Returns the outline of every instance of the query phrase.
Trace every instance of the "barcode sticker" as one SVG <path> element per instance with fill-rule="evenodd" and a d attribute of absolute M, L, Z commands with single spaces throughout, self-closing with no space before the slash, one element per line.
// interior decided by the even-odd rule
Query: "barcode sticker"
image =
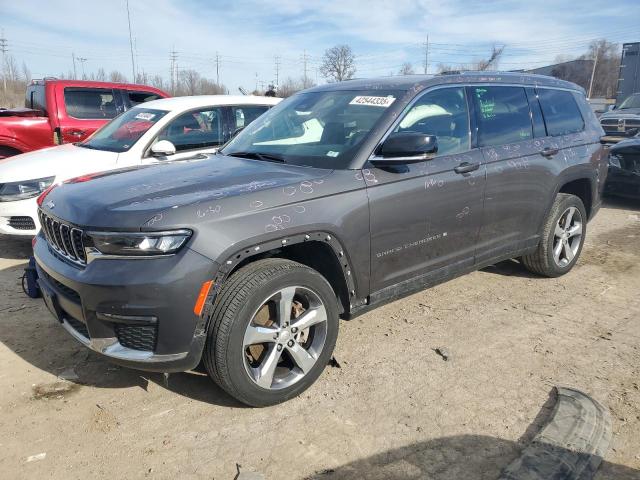
<path fill-rule="evenodd" d="M 395 101 L 395 97 L 391 96 L 384 96 L 386 97 L 378 96 L 357 96 L 351 100 L 350 105 L 359 105 L 374 106 L 386 108 L 388 107 Z"/>

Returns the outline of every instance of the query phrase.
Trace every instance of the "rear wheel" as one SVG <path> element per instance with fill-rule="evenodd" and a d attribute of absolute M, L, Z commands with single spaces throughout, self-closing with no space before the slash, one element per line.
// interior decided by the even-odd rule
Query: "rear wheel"
<path fill-rule="evenodd" d="M 312 384 L 322 372 L 330 359 L 338 333 L 338 316 L 336 296 L 328 282 L 316 271 L 296 262 L 280 259 L 266 259 L 250 264 L 231 276 L 219 294 L 210 322 L 203 360 L 208 373 L 224 390 L 243 403 L 253 406 L 264 406 L 276 404 L 298 395 Z"/>
<path fill-rule="evenodd" d="M 581 252 L 586 234 L 586 226 L 587 214 L 583 203 L 580 198 L 574 195 L 561 193 L 557 196 L 545 222 L 539 246 L 534 253 L 522 257 L 522 262 L 529 271 L 550 277 L 558 277 L 570 271 L 577 261 Z"/>

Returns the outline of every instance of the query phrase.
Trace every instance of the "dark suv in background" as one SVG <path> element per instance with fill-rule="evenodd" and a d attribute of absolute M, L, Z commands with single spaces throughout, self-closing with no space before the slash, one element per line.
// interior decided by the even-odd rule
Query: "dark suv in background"
<path fill-rule="evenodd" d="M 52 189 L 40 198 L 42 228 L 34 247 L 44 300 L 64 328 L 80 342 L 123 366 L 166 372 L 189 370 L 202 361 L 210 376 L 231 395 L 248 405 L 261 406 L 281 402 L 302 392 L 320 375 L 334 350 L 340 317 L 346 319 L 418 290 L 505 259 L 518 258 L 527 269 L 549 278 L 565 274 L 575 265 L 584 243 L 587 222 L 598 211 L 607 170 L 600 126 L 578 86 L 548 77 L 486 72 L 431 77 L 413 76 L 350 81 L 319 86 L 288 98 L 251 124 L 217 154 L 82 178 Z"/>

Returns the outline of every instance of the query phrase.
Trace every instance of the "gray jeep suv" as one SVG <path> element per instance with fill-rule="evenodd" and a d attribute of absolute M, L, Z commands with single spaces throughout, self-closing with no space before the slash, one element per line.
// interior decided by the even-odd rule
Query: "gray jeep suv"
<path fill-rule="evenodd" d="M 202 362 L 212 379 L 239 401 L 255 406 L 275 404 L 299 394 L 316 380 L 330 360 L 338 333 L 338 322 L 426 287 L 506 259 L 517 258 L 529 270 L 550 278 L 569 272 L 581 253 L 588 221 L 598 210 L 608 165 L 600 141 L 603 131 L 585 100 L 584 91 L 576 85 L 546 77 L 504 73 L 471 73 L 430 77 L 413 76 L 343 82 L 319 86 L 290 97 L 249 125 L 217 154 L 79 178 L 45 192 L 39 200 L 42 226 L 34 247 L 44 300 L 63 327 L 80 342 L 123 366 L 165 372 L 190 370 Z"/>

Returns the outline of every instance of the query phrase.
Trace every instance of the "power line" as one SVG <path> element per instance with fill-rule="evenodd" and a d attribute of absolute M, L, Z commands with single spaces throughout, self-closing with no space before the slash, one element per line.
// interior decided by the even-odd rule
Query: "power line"
<path fill-rule="evenodd" d="M 302 58 L 303 66 L 303 82 L 305 87 L 305 89 L 308 84 L 307 64 L 311 57 L 311 56 L 306 53 L 306 49 L 305 49 L 301 58 Z"/>

